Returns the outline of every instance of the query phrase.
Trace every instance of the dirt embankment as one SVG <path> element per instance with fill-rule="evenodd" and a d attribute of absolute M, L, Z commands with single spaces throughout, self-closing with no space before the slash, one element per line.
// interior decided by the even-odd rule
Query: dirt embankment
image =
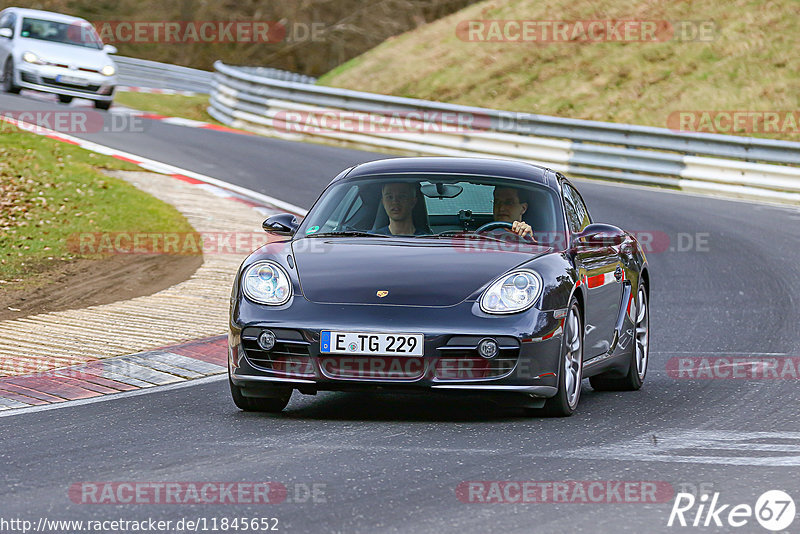
<path fill-rule="evenodd" d="M 40 313 L 60 311 L 104 304 L 152 294 L 189 279 L 203 261 L 202 256 L 168 255 L 119 255 L 103 260 L 83 259 L 61 265 L 53 269 L 33 275 L 26 283 L 26 288 L 9 288 L 8 284 L 0 285 L 0 320 L 19 318 Z"/>

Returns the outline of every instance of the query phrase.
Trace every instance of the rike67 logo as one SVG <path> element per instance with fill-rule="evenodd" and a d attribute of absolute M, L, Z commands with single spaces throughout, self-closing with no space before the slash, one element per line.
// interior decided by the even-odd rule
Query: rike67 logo
<path fill-rule="evenodd" d="M 754 506 L 745 503 L 737 504 L 721 503 L 720 498 L 720 493 L 716 492 L 711 496 L 704 494 L 697 498 L 692 493 L 677 493 L 668 521 L 666 526 L 697 527 L 720 527 L 727 526 L 737 528 L 747 525 L 754 518 L 764 528 L 774 532 L 786 530 L 794 521 L 796 512 L 795 504 L 791 496 L 780 490 L 769 490 L 758 497 Z"/>

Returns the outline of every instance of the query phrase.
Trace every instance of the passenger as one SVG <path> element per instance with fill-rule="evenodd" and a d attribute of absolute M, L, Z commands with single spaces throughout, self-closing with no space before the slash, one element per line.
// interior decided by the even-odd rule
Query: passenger
<path fill-rule="evenodd" d="M 417 202 L 416 189 L 412 183 L 403 182 L 385 184 L 382 189 L 382 204 L 389 218 L 389 224 L 376 230 L 375 233 L 386 235 L 426 235 L 425 229 L 416 229 L 413 219 L 413 210 Z"/>

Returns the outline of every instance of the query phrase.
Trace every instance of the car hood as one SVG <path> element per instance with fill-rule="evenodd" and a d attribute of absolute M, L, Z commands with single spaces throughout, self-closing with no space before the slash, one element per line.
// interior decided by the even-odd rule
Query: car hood
<path fill-rule="evenodd" d="M 20 49 L 24 51 L 29 51 L 34 53 L 41 58 L 52 63 L 71 65 L 78 67 L 90 68 L 98 70 L 107 65 L 112 64 L 111 60 L 103 50 L 51 42 L 34 39 L 22 39 L 20 45 Z"/>
<path fill-rule="evenodd" d="M 453 306 L 463 301 L 483 286 L 510 269 L 545 253 L 548 249 L 526 246 L 524 250 L 518 246 L 513 250 L 478 250 L 468 242 L 435 242 L 431 240 L 406 240 L 371 238 L 312 238 L 295 241 L 292 246 L 303 293 L 308 300 L 318 303 L 430 306 Z M 384 297 L 378 297 L 380 291 L 389 292 Z"/>

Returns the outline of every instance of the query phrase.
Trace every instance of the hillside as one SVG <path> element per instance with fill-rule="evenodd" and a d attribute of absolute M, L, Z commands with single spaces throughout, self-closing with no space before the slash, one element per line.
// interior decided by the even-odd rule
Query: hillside
<path fill-rule="evenodd" d="M 395 95 L 567 117 L 669 127 L 678 112 L 711 110 L 717 133 L 734 133 L 719 111 L 778 111 L 778 126 L 751 135 L 800 140 L 800 4 L 795 0 L 730 0 L 723 2 L 662 2 L 651 0 L 511 0 L 480 2 L 444 18 L 394 38 L 336 68 L 321 79 L 320 84 Z M 657 21 L 656 42 L 536 41 L 486 42 L 501 36 L 484 21 L 484 31 L 469 35 L 467 22 L 489 20 L 568 21 L 626 20 Z M 688 35 L 705 27 L 707 40 L 682 40 L 681 30 Z M 763 122 L 744 121 L 745 129 L 764 130 Z M 499 28 L 513 38 L 520 33 L 504 22 Z"/>

